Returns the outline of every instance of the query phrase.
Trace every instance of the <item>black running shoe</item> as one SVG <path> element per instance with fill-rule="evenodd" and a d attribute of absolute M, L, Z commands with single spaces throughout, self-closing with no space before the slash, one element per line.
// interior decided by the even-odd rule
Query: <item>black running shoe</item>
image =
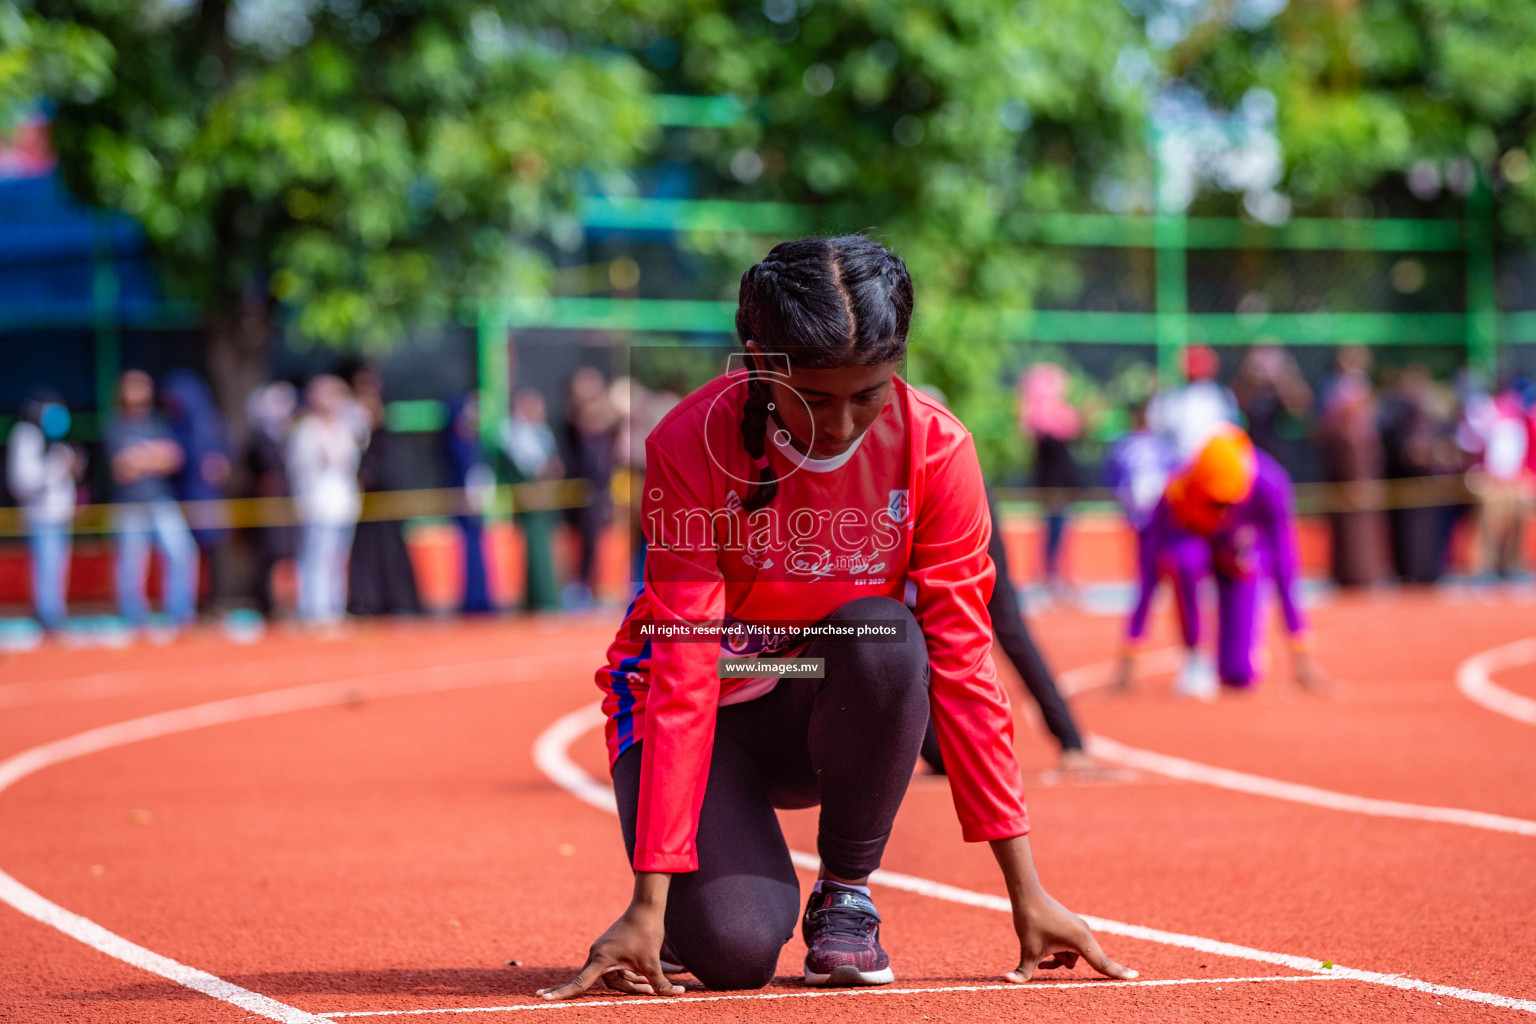
<path fill-rule="evenodd" d="M 894 980 L 889 958 L 879 943 L 880 917 L 871 898 L 866 894 L 829 882 L 823 882 L 821 891 L 811 893 L 802 923 L 802 932 L 808 949 L 804 967 L 804 978 L 807 984 L 819 986 L 848 986 L 888 984 Z"/>

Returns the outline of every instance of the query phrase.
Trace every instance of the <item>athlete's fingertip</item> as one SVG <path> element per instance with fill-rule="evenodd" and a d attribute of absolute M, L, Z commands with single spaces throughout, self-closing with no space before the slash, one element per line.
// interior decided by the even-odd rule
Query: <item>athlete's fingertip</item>
<path fill-rule="evenodd" d="M 662 996 L 674 996 L 680 994 L 684 991 L 682 987 L 671 982 L 661 970 L 659 964 L 652 964 L 643 972 L 651 990 L 652 994 Z"/>

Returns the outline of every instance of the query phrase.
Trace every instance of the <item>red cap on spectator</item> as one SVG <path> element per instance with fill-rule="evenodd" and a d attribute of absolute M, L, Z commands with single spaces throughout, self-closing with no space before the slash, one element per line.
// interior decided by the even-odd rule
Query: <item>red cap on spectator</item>
<path fill-rule="evenodd" d="M 1194 345 L 1187 348 L 1185 354 L 1185 372 L 1188 379 L 1194 381 L 1215 379 L 1219 371 L 1219 359 L 1216 353 L 1210 346 Z"/>

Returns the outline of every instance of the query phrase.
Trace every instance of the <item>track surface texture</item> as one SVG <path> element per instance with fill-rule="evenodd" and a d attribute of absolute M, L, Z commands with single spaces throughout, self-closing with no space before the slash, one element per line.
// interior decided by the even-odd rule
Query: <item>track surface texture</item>
<path fill-rule="evenodd" d="M 888 989 L 819 994 L 800 983 L 801 940 L 785 947 L 776 984 L 760 993 L 691 992 L 677 1001 L 618 996 L 601 988 L 570 1004 L 540 1004 L 533 991 L 574 975 L 589 943 L 625 905 L 630 883 L 615 819 L 601 807 L 606 774 L 590 678 L 613 629 L 611 615 L 537 621 L 360 626 L 335 639 L 276 632 L 246 647 L 211 633 L 113 651 L 42 648 L 0 662 L 0 1020 L 25 1021 L 509 1021 L 918 1020 L 1069 1019 L 1075 1021 L 1536 1020 L 1536 834 L 1351 811 L 1127 767 L 1086 779 L 1061 779 L 1034 712 L 1015 699 L 1037 861 L 1047 888 L 1075 911 L 1108 922 L 1099 935 L 1112 956 L 1142 972 L 1139 984 L 1099 983 L 1087 967 L 1044 972 L 1027 987 L 999 984 L 1018 953 L 988 850 L 961 842 L 944 781 L 919 775 L 899 816 L 884 867 L 895 875 L 874 887 L 898 981 Z M 1340 794 L 1536 822 L 1536 725 L 1488 707 L 1464 691 L 1536 697 L 1536 644 L 1488 661 L 1468 685 L 1468 659 L 1536 635 L 1536 608 L 1518 595 L 1441 591 L 1330 598 L 1314 610 L 1316 659 L 1336 685 L 1330 700 L 1297 691 L 1278 643 L 1263 687 L 1207 705 L 1177 701 L 1156 657 L 1128 696 L 1104 690 L 1120 621 L 1071 611 L 1042 612 L 1032 625 L 1059 672 L 1080 690 L 1075 702 L 1087 730 L 1124 748 Z M 814 810 L 782 816 L 793 849 L 814 850 Z"/>

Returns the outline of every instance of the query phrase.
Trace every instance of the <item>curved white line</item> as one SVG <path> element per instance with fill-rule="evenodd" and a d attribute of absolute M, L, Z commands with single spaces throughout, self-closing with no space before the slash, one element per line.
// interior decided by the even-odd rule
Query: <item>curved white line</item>
<path fill-rule="evenodd" d="M 1096 757 L 1150 773 L 1249 794 L 1363 815 L 1449 824 L 1525 836 L 1536 836 L 1536 821 L 1478 811 L 1370 798 L 1218 767 L 1134 747 L 1100 735 L 1086 735 L 1087 750 Z M 1106 661 L 1063 672 L 1058 681 L 1064 693 L 1073 694 L 1108 684 L 1116 662 Z M 1177 649 L 1163 649 L 1144 656 L 1140 666 L 1147 672 L 1165 671 L 1179 664 Z M 1536 661 L 1536 645 L 1530 649 Z M 1491 654 L 1507 649 L 1497 648 Z"/>
<path fill-rule="evenodd" d="M 555 660 L 551 657 L 525 656 L 341 679 L 215 701 L 133 719 L 93 729 L 23 751 L 0 761 L 0 792 L 44 768 L 93 753 L 139 741 L 244 720 L 371 699 L 491 685 L 511 681 L 506 678 L 454 678 L 464 671 L 523 668 Z M 278 1001 L 156 953 L 55 904 L 0 869 L 0 901 L 105 954 L 199 992 L 283 1024 L 325 1024 L 326 1019 Z"/>
<path fill-rule="evenodd" d="M 569 746 L 577 738 L 603 723 L 604 717 L 599 706 L 588 706 L 560 717 L 540 735 L 533 748 L 534 762 L 552 781 L 581 800 L 608 813 L 616 813 L 611 788 L 593 779 L 569 757 Z M 1324 973 L 1321 960 L 1265 951 L 1208 938 L 1172 932 L 1080 914 L 1093 930 L 1238 959 L 1267 963 L 1316 974 Z M 1330 976 L 1528 1012 L 1536 1014 L 1536 1001 L 1430 983 L 1401 975 L 1372 972 L 1335 965 L 1325 971 Z M 882 869 L 870 876 L 873 883 L 960 904 L 1011 913 L 1011 905 L 1007 897 L 982 893 Z M 796 866 L 814 870 L 820 863 L 813 854 L 791 850 Z"/>
<path fill-rule="evenodd" d="M 1456 669 L 1456 688 L 1469 699 L 1489 710 L 1529 725 L 1536 725 L 1536 700 L 1503 688 L 1493 682 L 1491 676 L 1496 672 L 1536 662 L 1536 638 L 1528 638 L 1482 652 L 1466 660 Z"/>

